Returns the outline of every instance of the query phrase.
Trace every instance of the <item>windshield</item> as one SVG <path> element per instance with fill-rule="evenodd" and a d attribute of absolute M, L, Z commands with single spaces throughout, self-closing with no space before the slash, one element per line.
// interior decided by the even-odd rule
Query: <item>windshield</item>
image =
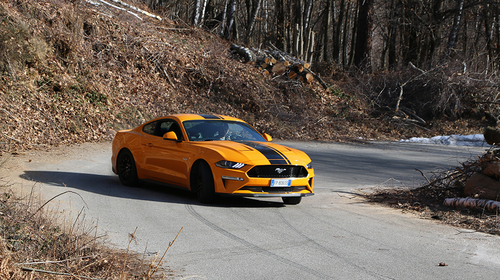
<path fill-rule="evenodd" d="M 265 142 L 266 140 L 251 126 L 245 123 L 235 121 L 213 120 L 194 120 L 192 121 L 184 121 L 183 125 L 188 136 L 189 141 L 209 141 L 218 140 L 241 141 L 260 141 Z"/>

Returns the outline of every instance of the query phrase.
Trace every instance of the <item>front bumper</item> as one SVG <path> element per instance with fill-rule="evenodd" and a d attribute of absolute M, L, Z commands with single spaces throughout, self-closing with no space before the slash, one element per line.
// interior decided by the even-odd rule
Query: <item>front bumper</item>
<path fill-rule="evenodd" d="M 216 189 L 215 188 L 216 193 L 223 195 L 255 197 L 300 197 L 314 195 L 313 190 L 314 172 L 311 168 L 307 177 L 297 178 L 282 178 L 290 181 L 290 185 L 283 187 L 272 187 L 271 182 L 274 178 L 264 178 L 248 177 L 244 170 L 225 170 L 221 173 L 214 176 Z"/>
<path fill-rule="evenodd" d="M 249 197 L 302 197 L 311 196 L 315 194 L 313 193 L 258 193 L 252 192 L 254 193 L 235 193 L 229 194 L 225 193 L 219 194 L 222 196 L 230 196 Z"/>

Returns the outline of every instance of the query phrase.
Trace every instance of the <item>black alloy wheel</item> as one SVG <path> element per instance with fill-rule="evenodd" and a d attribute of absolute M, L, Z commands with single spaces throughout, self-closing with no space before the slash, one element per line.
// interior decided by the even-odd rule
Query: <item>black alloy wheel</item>
<path fill-rule="evenodd" d="M 138 183 L 138 179 L 135 161 L 133 156 L 129 150 L 123 150 L 119 155 L 117 161 L 117 171 L 121 183 L 126 186 L 136 186 Z"/>
<path fill-rule="evenodd" d="M 196 169 L 195 174 L 196 178 L 194 178 L 195 182 L 194 186 L 196 190 L 198 196 L 198 200 L 202 203 L 209 204 L 215 202 L 215 192 L 213 175 L 209 166 L 206 162 L 199 162 Z"/>

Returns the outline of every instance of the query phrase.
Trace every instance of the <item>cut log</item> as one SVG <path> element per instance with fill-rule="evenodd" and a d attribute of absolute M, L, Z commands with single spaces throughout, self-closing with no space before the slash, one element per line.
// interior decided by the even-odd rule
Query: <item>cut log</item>
<path fill-rule="evenodd" d="M 254 52 L 247 48 L 239 46 L 235 44 L 231 44 L 230 49 L 233 53 L 237 53 L 238 54 L 245 59 L 245 63 L 251 61 L 255 62 L 255 57 Z"/>
<path fill-rule="evenodd" d="M 277 75 L 281 75 L 285 73 L 287 68 L 286 67 L 284 64 L 285 63 L 279 63 L 275 64 L 272 68 L 272 72 L 276 74 Z"/>
<path fill-rule="evenodd" d="M 305 83 L 312 83 L 315 79 L 322 85 L 325 90 L 329 87 L 324 83 L 320 77 L 309 70 L 310 64 L 305 62 L 286 53 L 280 51 L 276 49 L 272 51 L 241 47 L 235 44 L 231 44 L 230 51 L 239 55 L 244 59 L 246 63 L 254 62 L 256 67 L 258 67 L 262 70 L 267 70 L 271 74 L 282 75 L 288 72 L 288 77 L 291 79 L 298 79 Z"/>
<path fill-rule="evenodd" d="M 464 194 L 471 197 L 478 198 L 496 200 L 500 199 L 500 182 L 492 178 L 481 173 L 475 173 L 467 180 L 464 191 Z"/>
<path fill-rule="evenodd" d="M 483 162 L 482 164 L 483 172 L 484 175 L 497 179 L 495 180 L 499 180 L 500 178 L 500 161 L 491 161 L 487 162 Z"/>
<path fill-rule="evenodd" d="M 449 198 L 445 199 L 443 204 L 446 205 L 456 207 L 478 208 L 484 208 L 489 210 L 492 211 L 500 209 L 500 202 L 498 201 L 492 200 L 478 199 L 467 197 L 465 198 Z"/>
<path fill-rule="evenodd" d="M 305 79 L 307 83 L 311 83 L 314 79 L 314 76 L 310 73 L 306 73 L 305 78 Z"/>

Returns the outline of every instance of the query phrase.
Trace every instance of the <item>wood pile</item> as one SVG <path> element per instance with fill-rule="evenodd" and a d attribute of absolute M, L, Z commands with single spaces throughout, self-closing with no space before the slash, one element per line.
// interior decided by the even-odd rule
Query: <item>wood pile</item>
<path fill-rule="evenodd" d="M 500 159 L 499 150 L 490 150 L 490 151 L 481 157 L 480 157 L 478 161 L 480 168 L 479 172 L 472 174 L 465 182 L 464 194 L 465 198 L 453 198 L 445 199 L 444 203 L 445 205 L 475 208 L 480 208 L 487 209 L 491 211 L 500 209 Z"/>
<path fill-rule="evenodd" d="M 481 168 L 481 172 L 476 173 L 471 176 L 468 179 L 465 185 L 464 194 L 469 197 L 485 199 L 498 200 L 500 199 L 500 159 L 496 153 L 496 151 L 490 152 L 482 156 L 479 160 Z"/>
<path fill-rule="evenodd" d="M 265 75 L 272 75 L 285 76 L 293 80 L 297 80 L 304 83 L 309 84 L 315 80 L 319 82 L 325 90 L 328 87 L 319 76 L 310 70 L 310 64 L 277 49 L 271 50 L 265 50 L 243 47 L 232 43 L 230 49 L 233 54 L 236 54 L 243 58 L 245 63 L 250 63 L 260 68 Z"/>

